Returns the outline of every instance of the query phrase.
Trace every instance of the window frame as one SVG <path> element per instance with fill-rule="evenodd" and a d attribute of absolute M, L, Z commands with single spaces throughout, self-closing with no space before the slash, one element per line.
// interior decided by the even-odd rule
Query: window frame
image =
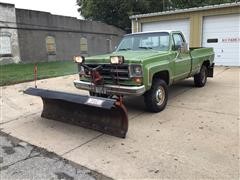
<path fill-rule="evenodd" d="M 133 37 L 136 36 L 136 37 L 139 36 L 141 37 L 142 35 L 144 36 L 146 34 L 150 35 L 159 34 L 159 38 L 161 38 L 160 37 L 162 33 L 163 35 L 165 34 L 169 37 L 168 40 L 169 38 L 168 43 L 169 43 L 167 49 L 163 51 L 170 51 L 171 49 L 171 34 L 168 32 L 150 32 L 148 33 L 144 33 L 128 34 L 124 36 L 124 37 L 119 43 L 116 49 L 115 48 L 115 52 L 120 52 L 118 51 L 122 48 L 119 47 L 123 46 L 124 40 L 123 42 L 124 38 L 130 37 L 132 41 L 134 40 Z M 128 50 L 139 51 L 138 47 L 140 46 L 138 44 L 136 47 L 135 42 L 132 42 L 132 47 L 134 47 Z M 161 51 L 163 50 L 156 49 L 156 51 Z M 159 44 L 160 43 L 160 39 L 159 40 Z"/>
<path fill-rule="evenodd" d="M 88 41 L 87 37 L 82 36 L 81 38 L 80 36 L 80 52 L 86 54 L 87 54 L 89 50 L 88 47 Z M 83 48 L 81 47 L 85 47 L 85 49 Z M 84 41 L 84 43 L 81 42 Z"/>
<path fill-rule="evenodd" d="M 0 57 L 13 57 L 12 52 L 13 54 L 12 49 L 12 37 L 11 39 L 12 35 L 10 32 L 0 32 L 0 39 L 1 37 L 5 37 L 9 38 L 9 44 L 10 52 L 8 53 L 3 54 L 5 53 L 1 53 L 1 50 L 0 53 Z M 0 46 L 1 48 L 1 43 Z"/>
<path fill-rule="evenodd" d="M 108 38 L 107 40 L 106 38 L 107 51 L 107 53 L 111 53 L 112 51 L 112 39 Z"/>
<path fill-rule="evenodd" d="M 56 55 L 57 49 L 56 44 L 56 40 L 55 36 L 51 35 L 47 35 L 45 39 L 46 50 L 48 55 Z M 54 43 L 49 43 L 50 38 L 52 38 L 51 41 L 52 39 Z M 53 50 L 49 50 L 52 49 L 48 47 L 50 46 L 51 48 L 51 45 Z"/>
<path fill-rule="evenodd" d="M 178 51 L 176 49 L 176 45 L 174 35 L 180 35 L 181 38 L 183 43 L 186 43 L 185 39 L 182 33 L 173 33 L 172 36 L 173 45 L 172 48 L 173 51 Z"/>

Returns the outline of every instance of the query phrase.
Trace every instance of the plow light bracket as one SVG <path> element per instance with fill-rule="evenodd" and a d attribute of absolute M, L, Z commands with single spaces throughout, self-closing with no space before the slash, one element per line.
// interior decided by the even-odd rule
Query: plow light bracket
<path fill-rule="evenodd" d="M 124 56 L 110 56 L 110 60 L 111 64 L 123 64 L 124 62 Z"/>
<path fill-rule="evenodd" d="M 73 60 L 74 60 L 75 63 L 77 63 L 81 64 L 85 62 L 85 57 L 83 56 L 74 56 Z"/>

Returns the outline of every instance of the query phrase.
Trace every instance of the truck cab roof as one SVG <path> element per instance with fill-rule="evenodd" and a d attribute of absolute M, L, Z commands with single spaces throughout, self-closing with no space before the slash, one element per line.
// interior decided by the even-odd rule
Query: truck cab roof
<path fill-rule="evenodd" d="M 180 33 L 181 33 L 181 31 L 169 30 L 162 30 L 158 31 L 152 31 L 138 32 L 130 34 L 126 34 L 125 36 L 133 35 L 142 34 L 157 33 L 165 33 L 163 32 L 171 34 L 172 33 L 177 33 L 175 32 Z"/>

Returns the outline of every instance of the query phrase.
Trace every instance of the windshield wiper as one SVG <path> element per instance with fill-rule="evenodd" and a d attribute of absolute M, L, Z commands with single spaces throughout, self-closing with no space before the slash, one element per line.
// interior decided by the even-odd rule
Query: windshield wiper
<path fill-rule="evenodd" d="M 122 48 L 117 51 L 124 51 L 131 50 L 131 48 Z"/>
<path fill-rule="evenodd" d="M 152 47 L 148 47 L 141 46 L 137 48 L 141 49 L 154 49 Z"/>

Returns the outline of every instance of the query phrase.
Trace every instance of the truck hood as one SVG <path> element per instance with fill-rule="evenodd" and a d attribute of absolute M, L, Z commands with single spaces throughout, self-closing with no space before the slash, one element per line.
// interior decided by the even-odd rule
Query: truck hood
<path fill-rule="evenodd" d="M 168 51 L 156 51 L 152 50 L 140 51 L 130 51 L 130 50 L 128 51 L 114 52 L 110 54 L 98 55 L 96 56 L 86 57 L 86 63 L 109 63 L 110 61 L 110 56 L 124 56 L 126 64 L 127 63 L 141 63 L 143 60 L 151 58 L 157 56 L 161 55 L 161 56 L 168 53 Z"/>

